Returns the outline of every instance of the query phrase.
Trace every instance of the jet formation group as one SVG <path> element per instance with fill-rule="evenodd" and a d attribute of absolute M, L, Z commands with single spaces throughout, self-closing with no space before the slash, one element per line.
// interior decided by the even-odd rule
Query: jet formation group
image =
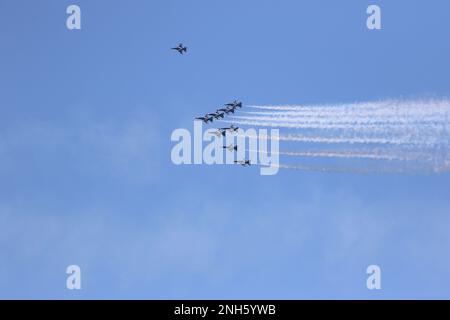
<path fill-rule="evenodd" d="M 215 120 L 213 119 L 223 119 L 225 115 L 231 113 L 235 114 L 234 113 L 237 108 L 242 108 L 242 102 L 236 100 L 232 102 L 225 104 L 224 107 L 218 109 L 213 113 L 209 113 L 202 117 L 197 117 L 196 120 L 200 120 L 204 122 L 206 124 Z"/>
<path fill-rule="evenodd" d="M 215 120 L 222 119 L 227 115 L 231 113 L 234 114 L 237 109 L 242 107 L 242 102 L 237 100 L 226 104 L 222 107 L 218 109 L 213 113 L 209 113 L 202 117 L 195 118 L 196 120 L 200 120 L 206 124 L 211 123 Z M 233 125 L 229 126 L 231 127 L 219 128 L 218 127 L 217 131 L 213 132 L 216 136 L 221 137 L 225 137 L 228 133 L 232 134 L 237 132 L 239 128 Z M 231 144 L 227 146 L 223 146 L 223 148 L 231 152 L 234 152 L 238 150 L 238 146 Z M 250 160 L 238 160 L 234 163 L 244 166 L 251 166 Z"/>
<path fill-rule="evenodd" d="M 196 120 L 200 120 L 207 124 L 210 122 L 212 123 L 213 121 L 219 119 L 223 119 L 227 115 L 231 113 L 234 114 L 237 108 L 242 108 L 242 102 L 237 100 L 226 104 L 222 107 L 218 109 L 213 113 L 209 113 L 202 117 L 195 118 Z M 212 133 L 219 137 L 225 137 L 227 133 L 235 133 L 239 128 L 233 125 L 229 127 L 225 128 L 218 128 L 216 132 Z M 181 43 L 176 47 L 170 49 L 175 50 L 182 55 L 187 52 L 187 47 Z M 231 152 L 236 152 L 239 146 L 231 144 L 227 146 L 223 146 L 223 148 Z M 234 162 L 243 166 L 251 166 L 250 160 L 243 159 L 245 160 L 238 160 Z"/>

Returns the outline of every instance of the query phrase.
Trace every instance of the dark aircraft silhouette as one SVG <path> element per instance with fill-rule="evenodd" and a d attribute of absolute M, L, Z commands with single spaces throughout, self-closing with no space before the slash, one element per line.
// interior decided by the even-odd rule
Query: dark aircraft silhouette
<path fill-rule="evenodd" d="M 203 116 L 205 117 L 198 117 L 194 119 L 199 120 L 200 120 L 204 122 L 206 125 L 209 122 L 213 122 L 214 119 L 208 115 Z"/>
<path fill-rule="evenodd" d="M 211 133 L 213 134 L 217 136 L 217 137 L 226 136 L 227 131 L 228 132 L 231 133 L 235 133 L 240 128 L 233 125 L 229 126 L 231 127 L 223 128 L 218 128 L 217 131 Z"/>
<path fill-rule="evenodd" d="M 216 113 L 209 113 L 208 115 L 216 119 L 223 118 L 224 118 L 224 113 L 218 112 L 214 112 Z"/>
<path fill-rule="evenodd" d="M 233 113 L 234 113 L 234 109 L 230 108 L 221 108 L 217 110 L 217 112 L 221 112 L 226 114 Z"/>
<path fill-rule="evenodd" d="M 237 160 L 233 161 L 237 164 L 239 164 L 245 167 L 245 166 L 249 166 L 251 165 L 250 160 L 240 160 L 236 161 Z"/>
<path fill-rule="evenodd" d="M 226 149 L 231 152 L 236 151 L 238 150 L 238 146 L 236 145 L 231 144 L 227 146 L 223 146 L 224 149 Z"/>
<path fill-rule="evenodd" d="M 211 133 L 213 134 L 220 138 L 221 136 L 225 136 L 226 134 L 226 129 L 222 128 L 218 128 L 220 129 L 217 129 L 217 131 Z"/>
<path fill-rule="evenodd" d="M 225 108 L 221 108 L 216 111 L 218 112 L 222 112 L 226 114 L 232 113 L 234 114 L 236 107 L 232 106 L 226 106 Z"/>
<path fill-rule="evenodd" d="M 237 100 L 234 101 L 230 103 L 225 104 L 225 106 L 230 107 L 236 109 L 238 106 L 238 108 L 242 108 L 242 102 L 241 102 Z"/>
<path fill-rule="evenodd" d="M 226 136 L 226 134 L 227 132 L 234 133 L 240 128 L 233 125 L 229 126 L 231 127 L 223 128 L 218 128 L 217 131 L 211 133 L 213 134 L 217 136 L 217 137 Z"/>
<path fill-rule="evenodd" d="M 175 50 L 176 50 L 181 54 L 183 54 L 183 52 L 186 53 L 187 51 L 187 47 L 183 46 L 183 44 L 181 43 L 176 47 L 170 49 Z"/>
<path fill-rule="evenodd" d="M 238 132 L 236 131 L 240 128 L 239 127 L 235 127 L 234 125 L 229 126 L 231 127 L 225 128 L 220 128 L 230 132 L 231 133 Z"/>

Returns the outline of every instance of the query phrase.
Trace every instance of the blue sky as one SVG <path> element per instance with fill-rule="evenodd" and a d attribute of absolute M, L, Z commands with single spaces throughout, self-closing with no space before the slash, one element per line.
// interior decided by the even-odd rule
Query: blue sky
<path fill-rule="evenodd" d="M 280 170 L 277 176 L 260 176 L 258 168 L 245 169 L 233 166 L 174 166 L 170 159 L 172 129 L 193 127 L 192 118 L 236 98 L 248 104 L 285 104 L 347 102 L 404 97 L 449 97 L 450 3 L 444 0 L 428 1 L 231 1 L 18 1 L 0 1 L 0 280 L 0 298 L 270 298 L 277 299 L 322 298 L 450 298 L 450 232 L 449 175 L 397 175 L 318 173 Z M 72 263 L 82 268 L 82 291 L 67 291 L 65 268 Z M 382 267 L 382 291 L 369 291 L 366 287 L 366 267 L 372 263 Z M 82 30 L 70 31 L 66 29 L 66 7 L 72 3 L 82 7 Z M 377 3 L 382 9 L 382 31 L 369 31 L 366 27 L 366 7 Z M 168 49 L 182 41 L 190 48 L 184 57 Z"/>

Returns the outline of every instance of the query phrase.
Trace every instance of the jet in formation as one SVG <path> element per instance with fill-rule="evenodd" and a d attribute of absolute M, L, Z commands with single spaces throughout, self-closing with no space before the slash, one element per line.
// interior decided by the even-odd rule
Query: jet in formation
<path fill-rule="evenodd" d="M 232 106 L 226 106 L 223 108 L 221 108 L 216 111 L 218 112 L 222 112 L 226 114 L 233 113 L 233 115 L 236 109 L 236 107 Z"/>
<path fill-rule="evenodd" d="M 231 125 L 231 126 L 227 128 L 222 128 L 224 129 L 231 133 L 234 133 L 238 131 L 239 127 L 237 127 L 233 125 Z"/>
<path fill-rule="evenodd" d="M 236 109 L 237 108 L 242 108 L 242 102 L 238 101 L 239 100 L 234 100 L 233 102 L 225 104 L 225 106 Z"/>
<path fill-rule="evenodd" d="M 184 47 L 182 43 L 181 43 L 176 47 L 170 49 L 178 51 L 180 54 L 184 55 L 182 54 L 187 52 L 187 48 L 185 45 Z"/>
<path fill-rule="evenodd" d="M 222 118 L 223 120 L 224 116 L 224 113 L 222 113 L 217 111 L 213 113 L 212 113 L 207 114 L 215 119 L 219 119 Z"/>
<path fill-rule="evenodd" d="M 250 160 L 235 160 L 237 161 L 233 161 L 237 164 L 239 164 L 245 167 L 246 166 L 250 166 L 251 164 Z"/>
<path fill-rule="evenodd" d="M 235 133 L 240 128 L 233 125 L 229 126 L 231 127 L 223 128 L 218 128 L 217 131 L 216 131 L 212 133 L 218 137 L 225 136 L 227 132 L 231 133 Z"/>
<path fill-rule="evenodd" d="M 227 115 L 235 112 L 237 108 L 242 108 L 242 102 L 238 101 L 239 100 L 234 100 L 234 101 L 226 104 L 222 107 L 218 109 L 214 112 L 205 114 L 206 116 L 194 118 L 197 120 L 201 120 L 206 124 L 210 122 L 214 122 L 215 119 L 223 119 Z M 232 125 L 229 127 L 215 129 L 217 130 L 211 133 L 215 135 L 220 138 L 225 137 L 228 133 L 232 134 L 238 131 L 239 127 Z M 237 160 L 233 163 L 239 164 L 245 167 L 251 165 L 250 160 L 245 159 L 243 160 Z M 226 146 L 222 147 L 230 152 L 235 152 L 238 150 L 238 146 L 233 144 Z M 181 43 L 179 47 L 182 47 Z"/>
<path fill-rule="evenodd" d="M 216 118 L 216 120 L 220 119 L 224 119 L 225 115 L 227 115 L 230 113 L 234 113 L 237 108 L 242 108 L 242 102 L 241 102 L 237 100 L 234 101 L 226 104 L 222 107 L 216 110 L 215 112 L 206 114 L 204 117 L 199 117 L 194 119 L 199 120 L 200 120 L 206 123 L 213 122 Z"/>
<path fill-rule="evenodd" d="M 204 117 L 198 117 L 194 119 L 199 120 L 200 120 L 206 124 L 209 122 L 213 122 L 214 118 L 209 116 L 207 113 Z"/>
<path fill-rule="evenodd" d="M 231 144 L 227 146 L 223 146 L 223 148 L 229 150 L 227 151 L 233 152 L 238 150 L 238 146 L 236 145 Z"/>

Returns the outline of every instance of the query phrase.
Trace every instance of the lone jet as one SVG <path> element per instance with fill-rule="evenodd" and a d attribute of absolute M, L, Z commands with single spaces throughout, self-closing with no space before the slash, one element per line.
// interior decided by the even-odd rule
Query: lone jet
<path fill-rule="evenodd" d="M 245 167 L 245 166 L 249 166 L 251 165 L 250 160 L 240 160 L 236 161 L 237 160 L 233 161 L 237 164 L 239 164 Z"/>
<path fill-rule="evenodd" d="M 223 146 L 224 149 L 226 149 L 231 152 L 236 151 L 238 150 L 238 146 L 236 145 L 231 144 L 227 146 Z"/>
<path fill-rule="evenodd" d="M 181 54 L 183 54 L 183 52 L 186 53 L 187 51 L 187 47 L 183 46 L 183 44 L 181 43 L 176 47 L 170 49 L 175 50 L 176 50 Z"/>
<path fill-rule="evenodd" d="M 234 101 L 230 103 L 225 104 L 225 106 L 231 107 L 235 109 L 238 108 L 236 107 L 242 108 L 242 102 L 241 102 L 237 100 Z"/>
<path fill-rule="evenodd" d="M 213 122 L 214 119 L 208 115 L 203 116 L 205 117 L 198 117 L 194 119 L 199 120 L 200 120 L 204 122 L 206 125 L 209 122 Z"/>
<path fill-rule="evenodd" d="M 224 113 L 218 112 L 214 112 L 216 113 L 209 113 L 208 116 L 210 116 L 216 119 L 223 118 L 224 118 Z"/>

